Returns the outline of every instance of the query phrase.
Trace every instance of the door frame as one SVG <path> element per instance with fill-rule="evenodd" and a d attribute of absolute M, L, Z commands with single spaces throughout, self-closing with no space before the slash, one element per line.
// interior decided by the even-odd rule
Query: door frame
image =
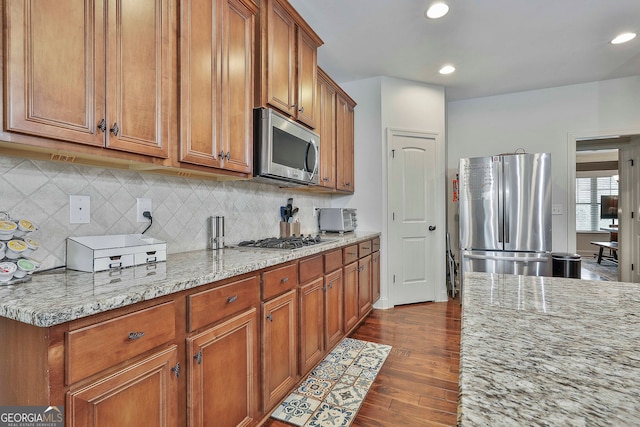
<path fill-rule="evenodd" d="M 441 202 L 440 208 L 434 210 L 436 226 L 436 246 L 441 248 L 441 262 L 435 263 L 435 281 L 437 285 L 435 292 L 435 302 L 448 302 L 448 296 L 446 286 L 446 186 L 446 163 L 444 142 L 441 134 L 437 131 L 408 129 L 389 127 L 386 129 L 385 154 L 384 159 L 386 163 L 385 171 L 384 192 L 385 205 L 384 216 L 384 234 L 388 240 L 392 239 L 389 233 L 392 220 L 392 210 L 389 202 L 389 188 L 390 184 L 389 161 L 391 154 L 390 144 L 394 136 L 406 136 L 435 140 L 435 152 L 436 158 L 434 163 L 437 168 L 435 172 L 435 189 L 434 200 Z M 390 263 L 389 251 L 380 254 L 384 257 L 383 265 L 388 266 L 383 273 L 386 278 L 386 287 L 385 306 L 380 308 L 393 308 L 393 277 L 392 273 L 393 269 Z M 390 247 L 389 242 L 384 247 Z"/>
<path fill-rule="evenodd" d="M 577 248 L 576 217 L 576 211 L 575 207 L 576 193 L 575 185 L 576 179 L 576 156 L 577 140 L 588 139 L 596 139 L 606 137 L 640 135 L 640 129 L 610 130 L 582 132 L 569 132 L 567 136 L 567 170 L 568 170 L 566 187 L 567 189 L 567 216 L 566 239 L 568 252 L 575 253 Z M 623 235 L 619 234 L 619 242 L 620 248 L 618 252 L 619 258 L 619 280 L 624 281 L 628 280 L 628 273 L 629 267 L 624 268 L 625 264 L 629 262 L 630 256 L 630 242 L 626 242 Z M 619 224 L 622 229 L 629 226 L 628 222 L 629 218 L 619 218 Z M 621 176 L 626 173 L 627 166 L 620 162 L 619 167 L 619 175 Z"/>

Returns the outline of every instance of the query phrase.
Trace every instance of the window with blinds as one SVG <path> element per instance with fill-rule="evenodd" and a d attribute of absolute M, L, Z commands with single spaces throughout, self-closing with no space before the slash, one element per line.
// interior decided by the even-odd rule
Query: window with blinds
<path fill-rule="evenodd" d="M 617 177 L 609 176 L 596 176 L 594 177 L 576 178 L 576 231 L 598 231 L 611 225 L 612 219 L 600 219 L 600 197 L 603 195 L 618 195 L 618 184 Z"/>

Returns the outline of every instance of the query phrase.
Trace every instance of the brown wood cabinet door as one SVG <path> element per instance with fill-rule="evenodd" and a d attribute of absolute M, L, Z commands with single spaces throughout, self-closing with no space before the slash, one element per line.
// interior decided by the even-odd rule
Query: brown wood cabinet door
<path fill-rule="evenodd" d="M 135 153 L 164 158 L 168 157 L 170 82 L 174 75 L 171 70 L 169 0 L 107 0 L 106 56 L 107 96 L 107 147 Z"/>
<path fill-rule="evenodd" d="M 97 125 L 104 116 L 104 47 L 103 4 L 101 0 L 91 1 L 77 0 L 35 1 L 12 0 L 5 2 L 6 24 L 4 28 L 6 37 L 5 44 L 6 83 L 5 88 L 6 130 L 47 137 L 96 146 L 103 146 L 105 142 L 104 133 L 97 131 Z"/>
<path fill-rule="evenodd" d="M 296 300 L 297 288 L 262 304 L 262 329 L 263 339 L 262 344 L 263 354 L 262 371 L 263 379 L 262 383 L 263 391 L 263 412 L 267 412 L 286 395 L 298 380 L 297 371 L 297 305 Z"/>
<path fill-rule="evenodd" d="M 239 0 L 186 0 L 182 3 L 181 12 L 182 33 L 181 44 L 181 132 L 180 160 L 187 163 L 220 168 L 246 173 L 252 172 L 253 123 L 253 50 L 256 7 L 253 3 Z"/>
<path fill-rule="evenodd" d="M 223 162 L 223 168 L 238 172 L 250 173 L 252 169 L 253 145 L 253 53 L 254 35 L 256 23 L 255 16 L 257 9 L 251 1 L 244 2 L 239 0 L 222 0 L 222 73 L 222 87 L 221 94 L 223 100 L 221 114 L 222 132 L 221 136 L 226 152 Z"/>
<path fill-rule="evenodd" d="M 336 185 L 335 175 L 336 165 L 336 91 L 332 86 L 322 75 L 318 75 L 317 104 L 318 127 L 316 129 L 320 136 L 320 158 L 319 185 L 328 188 L 335 189 Z"/>
<path fill-rule="evenodd" d="M 371 254 L 358 260 L 358 296 L 359 318 L 363 317 L 372 307 L 372 269 Z"/>
<path fill-rule="evenodd" d="M 180 41 L 181 63 L 181 106 L 180 161 L 205 166 L 220 167 L 218 155 L 222 149 L 220 145 L 220 98 L 221 72 L 219 52 L 220 54 L 219 13 L 218 2 L 209 0 L 182 0 L 181 5 L 181 37 Z"/>
<path fill-rule="evenodd" d="M 295 55 L 296 29 L 295 21 L 284 9 L 277 0 L 269 0 L 265 2 L 267 9 L 267 57 L 266 70 L 263 70 L 263 76 L 266 72 L 267 90 L 267 102 L 276 108 L 292 116 L 296 115 L 295 102 L 295 94 L 296 59 Z"/>
<path fill-rule="evenodd" d="M 354 192 L 354 135 L 353 131 L 354 121 L 354 112 L 353 108 L 346 99 L 338 94 L 336 102 L 337 103 L 336 120 L 336 188 L 343 191 Z"/>
<path fill-rule="evenodd" d="M 343 278 L 344 282 L 344 314 L 345 332 L 349 331 L 358 321 L 359 317 L 358 294 L 358 262 L 353 262 L 353 263 L 346 265 L 343 270 L 344 274 Z"/>
<path fill-rule="evenodd" d="M 190 426 L 234 426 L 247 425 L 257 419 L 258 409 L 258 361 L 259 357 L 257 315 L 257 309 L 253 308 L 245 312 L 187 339 L 189 375 L 187 377 L 188 418 Z"/>
<path fill-rule="evenodd" d="M 329 274 L 324 277 L 325 285 L 325 316 L 326 334 L 325 339 L 326 345 L 326 349 L 330 349 L 338 343 L 344 335 L 344 314 L 343 291 L 343 280 L 342 271 L 341 269 Z"/>
<path fill-rule="evenodd" d="M 297 119 L 312 128 L 316 128 L 316 101 L 317 79 L 317 52 L 318 46 L 309 35 L 298 26 L 297 33 L 297 91 L 297 110 L 296 115 Z"/>
<path fill-rule="evenodd" d="M 380 253 L 381 252 L 377 251 L 372 254 L 372 299 L 372 304 L 380 299 Z"/>
<path fill-rule="evenodd" d="M 174 427 L 178 424 L 177 414 L 178 396 L 178 382 L 181 378 L 176 378 L 175 369 L 178 362 L 177 345 L 160 351 L 138 362 L 130 364 L 110 375 L 79 389 L 69 391 L 67 395 L 67 427 L 102 427 L 124 426 L 128 427 L 149 426 Z"/>
<path fill-rule="evenodd" d="M 299 311 L 300 317 L 299 326 L 300 360 L 300 374 L 304 375 L 322 359 L 325 350 L 324 339 L 324 278 L 321 277 L 299 288 Z"/>

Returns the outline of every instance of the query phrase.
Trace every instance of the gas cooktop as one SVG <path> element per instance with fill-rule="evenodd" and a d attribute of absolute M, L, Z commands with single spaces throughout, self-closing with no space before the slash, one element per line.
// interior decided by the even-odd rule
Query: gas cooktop
<path fill-rule="evenodd" d="M 320 235 L 313 236 L 309 235 L 307 236 L 279 238 L 269 238 L 258 240 L 249 240 L 238 243 L 238 247 L 247 247 L 273 249 L 297 249 L 324 243 L 329 243 L 330 239 L 321 239 Z"/>

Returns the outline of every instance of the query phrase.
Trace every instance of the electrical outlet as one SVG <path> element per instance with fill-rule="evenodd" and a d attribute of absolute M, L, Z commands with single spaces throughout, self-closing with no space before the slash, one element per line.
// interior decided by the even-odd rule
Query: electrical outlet
<path fill-rule="evenodd" d="M 559 204 L 555 204 L 553 205 L 552 206 L 552 215 L 562 215 L 563 213 L 563 205 Z"/>
<path fill-rule="evenodd" d="M 137 198 L 137 223 L 145 223 L 149 222 L 149 219 L 144 217 L 143 214 L 146 210 L 152 213 L 152 200 L 149 198 Z"/>
<path fill-rule="evenodd" d="M 70 217 L 70 224 L 83 224 L 90 223 L 90 196 L 86 195 L 69 195 Z"/>

